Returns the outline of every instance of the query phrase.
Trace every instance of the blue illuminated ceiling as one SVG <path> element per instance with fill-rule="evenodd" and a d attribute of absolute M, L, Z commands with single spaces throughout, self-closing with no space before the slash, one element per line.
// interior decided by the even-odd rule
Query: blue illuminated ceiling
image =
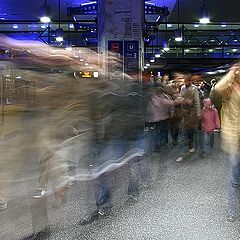
<path fill-rule="evenodd" d="M 45 0 L 0 0 L 0 20 L 4 19 L 7 20 L 38 20 L 40 12 L 40 8 L 43 4 Z M 206 3 L 211 17 L 213 21 L 222 22 L 220 21 L 231 22 L 239 22 L 239 10 L 238 6 L 239 4 L 239 0 L 207 0 Z M 198 20 L 199 11 L 200 7 L 203 4 L 203 0 L 180 0 L 180 20 L 183 22 L 193 22 Z M 155 4 L 159 6 L 167 5 L 172 13 L 169 18 L 169 21 L 177 21 L 177 15 L 176 0 L 148 0 L 148 2 Z M 76 7 L 83 3 L 92 2 L 89 0 L 61 0 L 61 19 L 66 19 L 66 8 L 70 6 Z M 51 6 L 52 10 L 52 18 L 58 20 L 58 0 L 47 0 L 47 3 Z"/>

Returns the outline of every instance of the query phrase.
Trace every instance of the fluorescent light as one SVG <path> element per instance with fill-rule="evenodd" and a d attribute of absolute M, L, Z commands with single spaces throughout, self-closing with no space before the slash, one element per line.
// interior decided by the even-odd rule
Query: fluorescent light
<path fill-rule="evenodd" d="M 157 17 L 156 22 L 158 22 L 160 20 L 161 16 L 158 16 L 158 19 Z"/>
<path fill-rule="evenodd" d="M 214 50 L 213 49 L 209 49 L 209 52 L 213 52 Z"/>
<path fill-rule="evenodd" d="M 180 42 L 184 39 L 181 37 L 177 37 L 176 36 L 175 41 Z"/>
<path fill-rule="evenodd" d="M 21 79 L 21 76 L 17 76 L 16 79 Z"/>
<path fill-rule="evenodd" d="M 151 65 L 148 63 L 146 63 L 146 66 L 149 67 Z"/>
<path fill-rule="evenodd" d="M 200 21 L 201 24 L 206 24 L 210 23 L 210 19 L 207 17 L 203 17 L 205 18 L 201 18 Z"/>
<path fill-rule="evenodd" d="M 197 24 L 192 25 L 196 28 L 197 28 L 201 25 Z"/>
<path fill-rule="evenodd" d="M 92 4 L 96 4 L 96 1 L 92 2 L 86 3 L 81 4 L 81 6 L 92 5 Z"/>
<path fill-rule="evenodd" d="M 183 40 L 182 34 L 183 36 L 182 30 L 183 29 L 179 28 L 177 29 L 176 29 L 174 33 L 175 35 L 175 41 L 179 42 Z"/>
<path fill-rule="evenodd" d="M 90 64 L 86 63 L 85 62 L 85 66 L 88 66 Z"/>
<path fill-rule="evenodd" d="M 45 25 L 41 25 L 41 28 L 44 29 L 47 27 Z"/>
<path fill-rule="evenodd" d="M 12 27 L 14 28 L 12 29 L 18 29 L 18 25 L 16 24 L 15 23 Z"/>
<path fill-rule="evenodd" d="M 64 35 L 63 30 L 62 28 L 59 28 L 55 30 L 56 41 L 58 42 L 62 42 L 63 40 L 63 33 Z"/>
<path fill-rule="evenodd" d="M 59 36 L 60 37 L 56 37 L 56 41 L 58 42 L 62 42 L 63 41 L 63 37 Z"/>
<path fill-rule="evenodd" d="M 151 61 L 149 62 L 154 63 L 155 61 L 155 59 L 153 58 L 149 60 Z"/>
<path fill-rule="evenodd" d="M 191 50 L 189 49 L 185 49 L 185 52 L 189 52 Z"/>
<path fill-rule="evenodd" d="M 167 27 L 170 28 L 172 27 L 172 24 L 167 24 Z"/>
<path fill-rule="evenodd" d="M 170 50 L 169 45 L 167 40 L 163 41 L 163 50 L 165 51 L 169 51 Z"/>
<path fill-rule="evenodd" d="M 72 24 L 69 24 L 69 28 L 72 29 L 74 28 L 74 24 L 70 23 Z"/>
<path fill-rule="evenodd" d="M 237 52 L 239 50 L 237 49 L 232 49 L 232 52 Z"/>
<path fill-rule="evenodd" d="M 144 65 L 144 69 L 147 69 L 149 67 L 145 66 Z"/>
<path fill-rule="evenodd" d="M 160 58 L 162 56 L 159 54 L 155 54 L 156 59 L 157 58 Z"/>
<path fill-rule="evenodd" d="M 40 21 L 43 23 L 50 23 L 51 21 L 50 17 L 46 16 L 44 16 L 40 18 Z"/>
<path fill-rule="evenodd" d="M 226 24 L 222 24 L 221 27 L 224 28 L 228 26 Z"/>

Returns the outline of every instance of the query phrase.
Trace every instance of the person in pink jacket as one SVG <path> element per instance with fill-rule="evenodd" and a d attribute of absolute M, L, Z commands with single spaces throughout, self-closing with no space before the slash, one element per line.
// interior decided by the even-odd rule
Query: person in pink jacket
<path fill-rule="evenodd" d="M 174 101 L 167 95 L 166 95 L 161 87 L 155 87 L 154 91 L 153 92 L 149 98 L 147 105 L 147 121 L 150 128 L 153 128 L 152 137 L 151 139 L 152 151 L 160 151 L 160 149 L 165 149 L 167 148 L 168 140 L 169 120 L 173 114 L 174 110 Z"/>
<path fill-rule="evenodd" d="M 219 115 L 217 110 L 212 103 L 210 98 L 207 98 L 203 100 L 203 105 L 204 105 L 201 111 L 201 127 L 203 138 L 203 151 L 201 155 L 204 156 L 204 154 L 209 153 L 210 148 L 212 148 L 214 144 L 214 130 L 220 128 L 220 124 Z"/>

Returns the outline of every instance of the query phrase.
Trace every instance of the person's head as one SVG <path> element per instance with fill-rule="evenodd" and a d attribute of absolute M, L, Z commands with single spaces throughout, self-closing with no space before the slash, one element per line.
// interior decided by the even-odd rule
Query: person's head
<path fill-rule="evenodd" d="M 169 74 L 164 74 L 163 77 L 163 81 L 167 83 L 169 82 Z"/>
<path fill-rule="evenodd" d="M 203 104 L 205 108 L 210 109 L 212 107 L 212 103 L 210 98 L 207 98 L 203 100 Z"/>
<path fill-rule="evenodd" d="M 192 76 L 189 74 L 185 76 L 184 81 L 185 86 L 188 87 L 191 85 L 192 81 Z"/>

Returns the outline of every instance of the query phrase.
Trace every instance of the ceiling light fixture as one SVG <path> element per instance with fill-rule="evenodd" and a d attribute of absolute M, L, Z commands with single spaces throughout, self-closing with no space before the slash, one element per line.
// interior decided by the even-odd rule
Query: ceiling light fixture
<path fill-rule="evenodd" d="M 178 27 L 174 32 L 175 37 L 175 41 L 180 42 L 183 40 L 183 36 L 182 27 L 181 29 L 179 24 L 180 20 L 180 0 L 177 1 L 177 5 L 178 11 L 177 10 L 178 14 Z"/>
<path fill-rule="evenodd" d="M 200 18 L 199 20 L 201 24 L 206 24 L 210 23 L 210 20 L 208 12 L 206 5 L 206 0 L 203 1 L 203 6 L 201 6 L 200 11 Z"/>
<path fill-rule="evenodd" d="M 47 23 L 51 22 L 50 15 L 50 7 L 51 6 L 47 5 L 47 0 L 45 0 L 44 3 L 45 4 L 41 7 L 40 12 L 40 21 L 43 23 Z"/>
<path fill-rule="evenodd" d="M 64 33 L 62 28 L 60 26 L 60 22 L 61 24 L 60 19 L 61 14 L 60 10 L 61 12 L 60 5 L 60 0 L 58 2 L 58 9 L 59 21 L 59 25 L 58 29 L 55 30 L 55 37 L 57 42 L 61 42 L 63 41 L 63 37 Z"/>
<path fill-rule="evenodd" d="M 163 50 L 165 51 L 169 51 L 170 50 L 169 45 L 167 40 L 163 41 Z"/>

